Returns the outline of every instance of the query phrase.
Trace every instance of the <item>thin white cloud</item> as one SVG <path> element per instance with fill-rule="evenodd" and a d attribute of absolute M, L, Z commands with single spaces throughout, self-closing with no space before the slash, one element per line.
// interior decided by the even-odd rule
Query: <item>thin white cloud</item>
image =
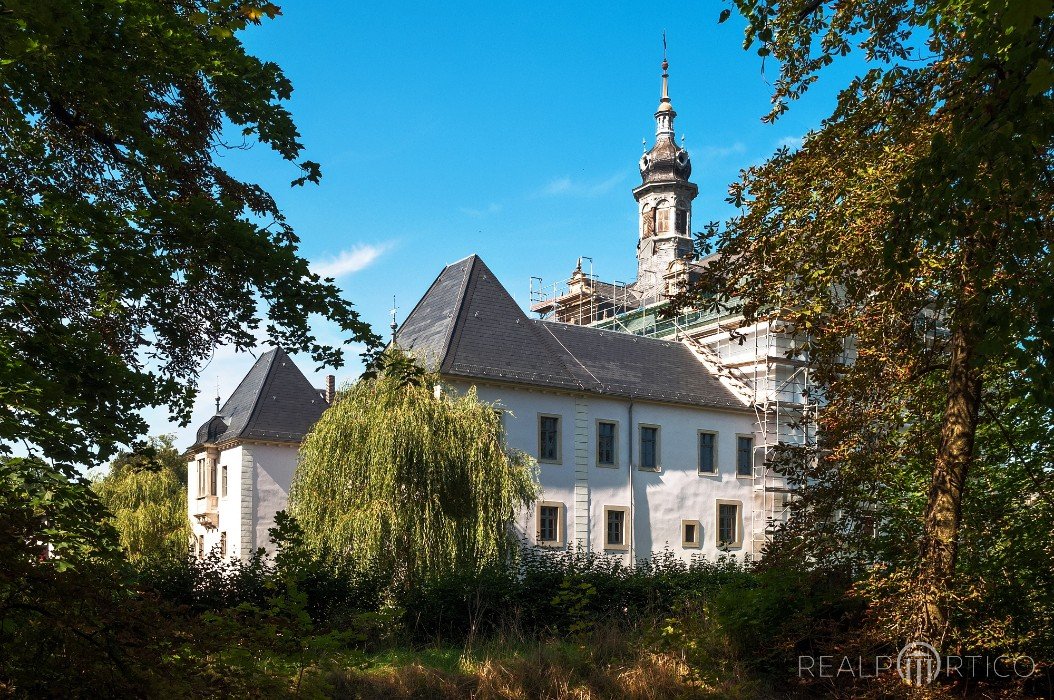
<path fill-rule="evenodd" d="M 540 189 L 536 195 L 541 197 L 562 196 L 597 197 L 607 193 L 625 180 L 626 171 L 618 171 L 602 181 L 587 182 L 577 181 L 568 176 L 556 177 Z"/>
<path fill-rule="evenodd" d="M 393 246 L 391 242 L 380 244 L 359 244 L 348 250 L 341 251 L 338 255 L 322 259 L 312 264 L 312 271 L 324 278 L 337 278 L 363 270 L 372 264 Z"/>
<path fill-rule="evenodd" d="M 484 208 L 479 209 L 467 207 L 460 207 L 459 210 L 464 214 L 473 218 L 481 218 L 485 216 L 499 213 L 502 209 L 502 205 L 498 203 L 491 203 Z"/>
<path fill-rule="evenodd" d="M 726 146 L 709 146 L 701 149 L 700 156 L 707 159 L 718 159 L 725 158 L 729 156 L 743 153 L 747 150 L 745 144 L 741 142 L 735 142 Z"/>
<path fill-rule="evenodd" d="M 542 189 L 542 195 L 552 196 L 570 192 L 574 187 L 571 179 L 568 175 L 553 180 L 546 184 Z"/>
<path fill-rule="evenodd" d="M 803 137 L 793 136 L 789 136 L 780 139 L 777 143 L 778 148 L 786 147 L 792 150 L 796 150 L 802 147 L 803 141 Z"/>

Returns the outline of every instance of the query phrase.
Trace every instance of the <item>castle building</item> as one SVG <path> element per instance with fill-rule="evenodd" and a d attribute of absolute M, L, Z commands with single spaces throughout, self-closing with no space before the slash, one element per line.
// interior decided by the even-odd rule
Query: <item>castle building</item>
<path fill-rule="evenodd" d="M 730 319 L 695 311 L 669 320 L 660 316 L 669 296 L 705 272 L 706 261 L 695 258 L 691 230 L 692 202 L 699 189 L 691 181 L 690 154 L 676 143 L 667 63 L 664 59 L 654 145 L 640 159 L 641 184 L 633 190 L 639 213 L 636 282 L 601 282 L 578 265 L 559 293 L 532 292 L 531 311 L 541 318 L 529 318 L 477 255 L 447 265 L 398 329 L 393 341 L 440 375 L 445 391 L 464 392 L 474 387 L 482 399 L 500 404 L 508 444 L 538 460 L 541 497 L 517 517 L 515 526 L 526 542 L 553 549 L 572 548 L 604 553 L 631 563 L 666 549 L 685 559 L 697 554 L 759 555 L 772 520 L 781 518 L 790 492 L 765 466 L 766 453 L 778 441 L 805 439 L 784 427 L 808 397 L 807 383 L 774 318 L 745 331 L 751 343 L 728 343 Z M 225 405 L 199 431 L 189 451 L 189 506 L 198 554 L 218 547 L 224 556 L 245 557 L 257 547 L 271 548 L 266 535 L 276 511 L 286 505 L 299 442 L 332 400 L 332 393 L 315 389 L 280 349 L 263 355 Z"/>

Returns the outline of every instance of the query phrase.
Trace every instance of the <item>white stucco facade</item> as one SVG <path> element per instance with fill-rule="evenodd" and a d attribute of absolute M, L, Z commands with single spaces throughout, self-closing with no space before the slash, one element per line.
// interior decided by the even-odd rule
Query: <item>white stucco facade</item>
<path fill-rule="evenodd" d="M 275 550 L 267 531 L 274 525 L 274 515 L 287 507 L 289 490 L 296 464 L 298 444 L 284 443 L 244 442 L 216 448 L 205 448 L 188 456 L 188 508 L 194 540 L 191 548 L 198 553 L 217 552 L 227 558 L 249 558 L 256 549 L 262 548 L 270 554 Z M 216 461 L 215 493 L 213 493 L 211 472 L 213 455 Z M 198 475 L 201 468 L 205 470 L 204 480 Z M 224 471 L 226 471 L 226 489 L 224 489 Z"/>
<path fill-rule="evenodd" d="M 750 411 L 733 411 L 540 390 L 501 384 L 473 383 L 461 380 L 448 383 L 452 390 L 464 392 L 474 385 L 481 400 L 500 404 L 508 445 L 539 459 L 539 416 L 560 416 L 559 458 L 555 461 L 539 460 L 540 502 L 562 506 L 562 544 L 555 546 L 583 549 L 621 558 L 627 564 L 667 549 L 686 561 L 697 553 L 713 559 L 723 552 L 744 556 L 754 539 L 763 537 L 764 513 L 754 513 L 754 479 L 736 475 L 736 437 L 755 435 L 755 420 Z M 718 505 L 738 505 L 738 545 L 718 548 Z M 617 447 L 614 467 L 597 464 L 597 433 L 599 421 L 615 422 Z M 605 509 L 626 508 L 628 542 L 622 547 L 607 547 Z M 658 427 L 658 469 L 640 468 L 640 426 Z M 699 473 L 699 431 L 715 434 L 716 474 Z M 516 528 L 527 543 L 538 542 L 537 507 L 529 507 L 517 517 Z M 699 523 L 698 545 L 683 543 L 684 521 Z"/>

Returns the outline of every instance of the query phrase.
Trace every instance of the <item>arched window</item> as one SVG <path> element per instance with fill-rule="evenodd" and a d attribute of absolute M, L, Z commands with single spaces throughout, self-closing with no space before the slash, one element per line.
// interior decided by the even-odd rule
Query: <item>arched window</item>
<path fill-rule="evenodd" d="M 671 209 L 668 201 L 662 200 L 656 204 L 656 232 L 659 234 L 668 233 L 670 229 L 671 220 L 670 222 Z"/>

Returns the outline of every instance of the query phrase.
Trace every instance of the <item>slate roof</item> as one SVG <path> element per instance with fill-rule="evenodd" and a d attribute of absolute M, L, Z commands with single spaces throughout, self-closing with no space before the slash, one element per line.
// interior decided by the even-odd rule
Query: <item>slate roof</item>
<path fill-rule="evenodd" d="M 198 429 L 192 450 L 206 443 L 219 443 L 241 438 L 290 442 L 300 442 L 328 406 L 323 396 L 309 381 L 283 350 L 277 348 L 262 354 L 217 414 Z"/>
<path fill-rule="evenodd" d="M 711 373 L 684 344 L 581 326 L 529 319 L 478 256 L 474 255 L 445 267 L 396 333 L 396 344 L 418 357 L 426 366 L 446 376 L 488 380 L 581 391 L 612 396 L 709 407 L 745 409 L 744 404 Z"/>

